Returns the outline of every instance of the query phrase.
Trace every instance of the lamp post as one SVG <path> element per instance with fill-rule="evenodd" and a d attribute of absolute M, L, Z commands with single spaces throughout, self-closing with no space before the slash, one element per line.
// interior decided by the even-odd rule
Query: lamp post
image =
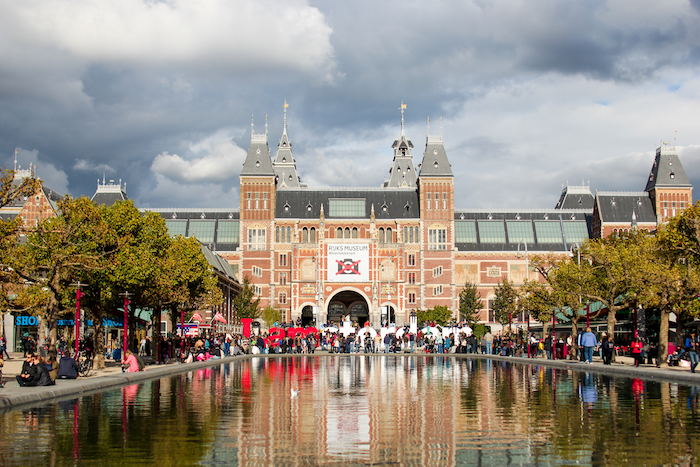
<path fill-rule="evenodd" d="M 128 348 L 128 308 L 130 303 L 129 296 L 133 295 L 126 291 L 126 292 L 119 294 L 124 296 L 124 306 L 123 304 L 124 311 L 123 334 L 123 354 L 122 358 L 125 359 L 125 354 Z"/>
<path fill-rule="evenodd" d="M 180 335 L 181 339 L 181 355 L 184 355 L 185 335 L 184 326 L 184 313 L 185 315 L 184 306 L 184 302 L 181 307 L 181 331 Z"/>
<path fill-rule="evenodd" d="M 80 300 L 84 293 L 80 289 L 82 283 L 78 282 L 76 290 L 76 305 L 75 328 L 75 355 L 77 356 L 79 352 L 80 332 L 80 319 L 81 311 Z"/>

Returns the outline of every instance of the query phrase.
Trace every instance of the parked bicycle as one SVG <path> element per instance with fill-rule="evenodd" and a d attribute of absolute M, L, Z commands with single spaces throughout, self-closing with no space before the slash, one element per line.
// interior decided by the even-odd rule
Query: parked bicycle
<path fill-rule="evenodd" d="M 79 368 L 78 372 L 81 377 L 88 377 L 92 375 L 93 371 L 93 361 L 92 356 L 88 354 L 84 351 L 80 351 L 77 362 Z"/>

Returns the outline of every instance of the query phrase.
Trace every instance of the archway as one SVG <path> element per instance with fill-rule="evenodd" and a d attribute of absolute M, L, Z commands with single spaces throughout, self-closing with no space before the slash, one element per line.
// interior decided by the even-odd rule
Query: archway
<path fill-rule="evenodd" d="M 314 323 L 313 307 L 309 305 L 303 307 L 301 315 L 302 326 L 308 326 L 316 323 Z"/>
<path fill-rule="evenodd" d="M 338 293 L 331 298 L 328 305 L 328 316 L 327 321 L 339 324 L 343 319 L 343 317 L 349 314 L 351 322 L 355 322 L 360 326 L 364 326 L 365 322 L 369 321 L 369 307 L 363 296 L 359 293 L 351 290 L 346 290 Z"/>
<path fill-rule="evenodd" d="M 392 324 L 396 324 L 395 310 L 393 306 L 389 304 L 390 305 L 385 305 L 381 307 L 381 322 L 382 326 L 388 326 Z"/>

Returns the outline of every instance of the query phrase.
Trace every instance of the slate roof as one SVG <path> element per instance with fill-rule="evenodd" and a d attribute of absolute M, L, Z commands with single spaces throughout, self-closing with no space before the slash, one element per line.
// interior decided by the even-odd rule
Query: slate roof
<path fill-rule="evenodd" d="M 592 213 L 588 210 L 576 209 L 540 210 L 527 209 L 519 210 L 455 210 L 455 245 L 459 251 L 480 252 L 511 252 L 521 250 L 524 255 L 526 242 L 528 252 L 569 252 L 575 244 L 580 244 L 591 236 Z"/>
<path fill-rule="evenodd" d="M 600 192 L 596 191 L 596 209 L 602 222 L 607 223 L 632 224 L 633 214 L 637 223 L 656 223 L 656 216 L 654 211 L 654 207 L 647 192 Z"/>
<path fill-rule="evenodd" d="M 201 250 L 208 262 L 217 273 L 232 282 L 238 284 L 239 283 L 231 266 L 224 258 L 220 256 L 200 242 Z"/>
<path fill-rule="evenodd" d="M 420 169 L 419 178 L 423 176 L 448 177 L 453 177 L 450 164 L 443 144 L 441 136 L 428 136 L 426 140 L 426 147 Z"/>
<path fill-rule="evenodd" d="M 679 187 L 692 187 L 687 175 L 681 163 L 675 148 L 665 147 L 657 148 L 655 160 L 651 170 L 645 190 L 648 192 L 658 187 L 670 188 Z"/>
<path fill-rule="evenodd" d="M 212 231 L 213 240 L 198 238 L 206 246 L 216 251 L 235 251 L 240 244 L 240 240 L 236 242 L 221 241 L 219 220 L 226 221 L 239 221 L 240 217 L 240 213 L 238 208 L 202 208 L 198 209 L 194 208 L 151 208 L 147 209 L 141 209 L 142 212 L 149 211 L 156 212 L 164 219 L 173 236 L 172 221 L 176 221 L 180 230 L 180 234 L 184 236 L 195 236 L 192 222 L 207 220 L 216 220 L 213 233 Z"/>
<path fill-rule="evenodd" d="M 102 183 L 98 180 L 97 190 L 91 199 L 95 204 L 100 205 L 112 206 L 118 201 L 128 200 L 126 192 L 126 184 L 122 184 L 121 179 L 118 184 L 111 180 L 108 183 L 103 179 Z"/>
<path fill-rule="evenodd" d="M 296 170 L 295 161 L 291 150 L 292 145 L 287 135 L 286 102 L 285 105 L 285 112 L 283 128 L 283 133 L 279 143 L 276 157 L 273 163 L 273 168 L 275 172 L 278 189 L 292 188 L 300 186 L 300 181 Z"/>
<path fill-rule="evenodd" d="M 364 215 L 358 218 L 370 219 L 372 205 L 374 205 L 375 219 L 416 219 L 420 218 L 419 207 L 419 198 L 417 190 L 413 189 L 389 188 L 353 188 L 299 189 L 289 189 L 277 191 L 275 215 L 278 220 L 289 219 L 319 219 L 322 205 L 325 217 L 329 219 L 338 218 L 347 218 L 342 216 L 335 216 L 329 206 L 329 199 L 364 199 Z"/>
<path fill-rule="evenodd" d="M 584 209 L 592 211 L 595 203 L 595 199 L 590 190 L 590 186 L 567 186 L 563 189 L 560 197 L 554 209 Z"/>
<path fill-rule="evenodd" d="M 267 140 L 267 134 L 257 134 L 253 133 L 251 137 L 251 144 L 240 176 L 275 176 Z"/>

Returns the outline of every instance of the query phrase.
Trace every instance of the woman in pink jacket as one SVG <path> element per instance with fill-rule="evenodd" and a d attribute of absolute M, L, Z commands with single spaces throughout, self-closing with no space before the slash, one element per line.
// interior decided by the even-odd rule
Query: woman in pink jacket
<path fill-rule="evenodd" d="M 139 365 L 137 360 L 133 353 L 128 349 L 126 353 L 126 358 L 123 363 L 122 366 L 123 371 L 130 372 L 139 372 Z"/>

